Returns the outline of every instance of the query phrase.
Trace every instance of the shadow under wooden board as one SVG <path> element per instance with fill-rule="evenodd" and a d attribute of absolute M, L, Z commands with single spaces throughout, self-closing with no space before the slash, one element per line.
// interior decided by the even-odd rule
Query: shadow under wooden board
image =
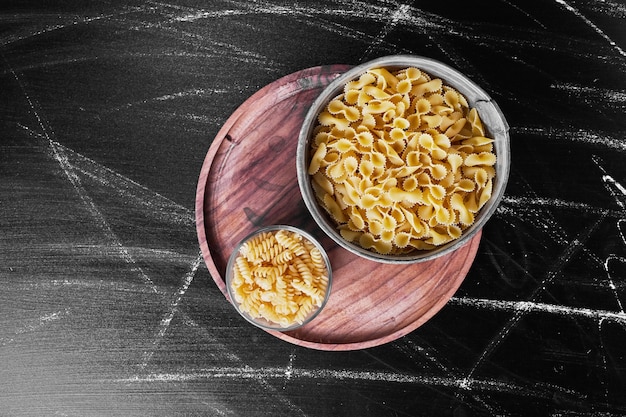
<path fill-rule="evenodd" d="M 268 331 L 272 335 L 297 345 L 320 350 L 354 350 L 377 346 L 399 338 L 418 328 L 442 308 L 462 283 L 475 257 L 482 233 L 477 233 L 467 244 L 451 254 L 427 262 L 410 265 L 383 264 L 362 259 L 337 245 L 319 229 L 305 207 L 298 187 L 295 157 L 300 126 L 310 105 L 325 86 L 350 67 L 343 64 L 306 69 L 281 78 L 261 89 L 242 104 L 225 123 L 209 148 L 199 178 L 196 200 L 196 221 L 199 243 L 210 274 L 224 295 L 229 300 L 224 280 L 228 258 L 238 242 L 259 227 L 275 224 L 284 224 L 300 227 L 318 238 L 328 253 L 333 271 L 331 295 L 323 311 L 311 322 L 296 330 L 286 332 Z"/>

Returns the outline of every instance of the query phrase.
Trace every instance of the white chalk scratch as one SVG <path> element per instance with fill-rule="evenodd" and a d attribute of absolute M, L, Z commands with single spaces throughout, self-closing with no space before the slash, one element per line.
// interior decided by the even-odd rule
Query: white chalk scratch
<path fill-rule="evenodd" d="M 179 309 L 179 305 L 183 297 L 190 285 L 199 266 L 204 261 L 201 252 L 189 271 L 185 276 L 182 283 L 170 305 L 169 309 L 160 322 L 159 330 L 152 344 L 151 350 L 144 352 L 143 361 L 139 366 L 139 370 L 145 370 L 153 356 L 157 347 L 165 336 L 174 316 Z M 243 365 L 242 359 L 235 353 L 227 348 L 187 315 L 183 315 L 183 320 L 187 325 L 192 327 L 204 334 L 205 336 L 216 343 L 216 348 L 215 357 L 221 361 L 228 360 L 238 364 L 240 369 L 250 369 L 249 365 Z M 265 393 L 276 395 L 278 401 L 288 407 L 290 411 L 290 415 L 306 417 L 304 412 L 274 387 L 264 375 L 258 374 L 254 381 L 264 388 Z M 151 376 L 141 376 L 137 375 L 125 380 L 125 382 L 150 381 Z M 285 383 L 292 375 L 289 366 L 285 370 L 283 376 Z M 164 382 L 168 382 L 168 378 L 158 377 L 151 382 L 160 380 Z M 292 354 L 289 360 L 292 367 L 295 358 L 295 354 Z M 222 410 L 221 412 L 231 414 L 231 412 Z"/>
<path fill-rule="evenodd" d="M 421 345 L 417 344 L 408 338 L 404 338 L 399 340 L 401 341 L 395 346 L 406 356 L 410 359 L 414 359 L 414 353 L 417 352 L 421 356 L 426 359 L 429 363 L 435 366 L 438 370 L 446 373 L 451 374 L 452 372 L 447 366 L 442 363 L 438 356 L 438 352 L 435 352 L 430 348 L 425 347 Z"/>
<path fill-rule="evenodd" d="M 253 64 L 260 65 L 268 71 L 276 71 L 283 67 L 281 64 L 260 53 L 250 50 L 245 49 L 236 45 L 211 38 L 189 31 L 181 29 L 171 18 L 169 21 L 140 21 L 135 24 L 129 20 L 123 20 L 122 24 L 128 25 L 128 30 L 139 31 L 157 31 L 161 34 L 166 34 L 175 38 L 184 43 L 192 44 L 194 48 L 216 54 L 216 55 L 248 64 Z M 156 8 L 163 7 L 162 4 L 158 4 Z"/>
<path fill-rule="evenodd" d="M 466 376 L 469 381 L 486 360 L 504 340 L 511 331 L 517 324 L 530 310 L 535 304 L 535 299 L 541 294 L 548 290 L 549 285 L 553 282 L 563 269 L 579 251 L 584 250 L 584 244 L 604 220 L 605 216 L 601 216 L 598 220 L 581 232 L 578 237 L 571 240 L 555 260 L 538 287 L 532 292 L 527 301 L 532 302 L 529 304 L 519 304 L 520 309 L 514 309 L 511 317 L 489 342 Z"/>
<path fill-rule="evenodd" d="M 111 245 L 117 249 L 122 259 L 130 266 L 132 271 L 137 273 L 143 280 L 147 284 L 152 288 L 154 293 L 158 292 L 152 281 L 145 273 L 141 267 L 137 265 L 135 261 L 118 238 L 93 200 L 88 194 L 84 188 L 80 179 L 70 164 L 68 157 L 64 150 L 53 138 L 54 132 L 46 126 L 43 119 L 40 115 L 34 102 L 31 98 L 20 78 L 3 55 L 5 61 L 13 77 L 18 85 L 29 105 L 31 112 L 34 116 L 40 128 L 42 133 L 40 134 L 31 129 L 26 130 L 37 137 L 43 137 L 47 142 L 53 158 L 57 161 L 65 175 L 83 204 Z"/>
<path fill-rule="evenodd" d="M 626 265 L 626 258 L 619 256 L 611 255 L 606 258 L 603 266 L 608 280 L 608 287 L 612 292 L 621 313 L 624 314 L 624 308 L 620 297 L 618 291 L 617 287 L 613 278 L 612 265 L 614 263 L 618 263 Z M 618 278 L 623 278 L 622 276 Z"/>
<path fill-rule="evenodd" d="M 566 128 L 553 129 L 549 127 L 517 126 L 511 128 L 511 134 L 523 134 L 536 135 L 548 139 L 554 139 L 562 141 L 569 141 L 600 146 L 622 152 L 626 152 L 626 142 L 622 139 L 626 136 L 626 132 L 623 134 L 618 133 L 610 134 L 605 134 L 601 132 L 582 129 Z"/>
<path fill-rule="evenodd" d="M 459 298 L 454 297 L 450 300 L 450 304 L 510 312 L 513 314 L 511 318 L 488 344 L 468 374 L 466 382 L 461 385 L 464 390 L 470 389 L 472 385 L 471 379 L 476 371 L 486 359 L 503 341 L 514 326 L 526 315 L 532 313 L 557 315 L 570 318 L 582 318 L 597 321 L 599 326 L 606 322 L 613 322 L 626 327 L 626 316 L 616 287 L 610 272 L 609 262 L 617 259 L 612 256 L 604 261 L 604 266 L 608 279 L 608 289 L 612 292 L 619 311 L 610 311 L 535 302 L 535 299 L 540 292 L 548 290 L 548 286 L 579 250 L 589 253 L 583 244 L 607 217 L 611 214 L 619 219 L 617 224 L 621 234 L 620 225 L 626 216 L 623 210 L 626 208 L 626 189 L 605 171 L 600 164 L 599 159 L 595 156 L 594 161 L 603 172 L 602 179 L 610 193 L 614 196 L 622 210 L 609 210 L 601 208 L 591 208 L 577 203 L 558 200 L 536 198 L 532 199 L 522 198 L 509 198 L 505 205 L 529 203 L 551 207 L 571 209 L 584 209 L 589 213 L 597 214 L 598 219 L 575 239 L 571 240 L 563 252 L 557 259 L 552 268 L 528 300 L 522 301 L 513 301 L 478 299 L 463 297 Z M 601 262 L 595 254 L 591 258 Z M 617 262 L 623 262 L 620 257 Z"/>
<path fill-rule="evenodd" d="M 438 352 L 434 352 L 433 349 L 424 347 L 416 344 L 409 339 L 402 339 L 403 344 L 394 344 L 401 349 L 403 354 L 407 355 L 409 359 L 414 359 L 413 352 L 417 352 L 429 362 L 436 367 L 438 371 L 442 372 L 449 378 L 454 378 L 455 375 L 459 375 L 461 373 L 455 368 L 452 369 L 445 365 L 439 357 Z M 502 413 L 495 409 L 494 406 L 488 403 L 478 394 L 471 393 L 471 397 L 492 415 L 501 415 Z M 461 380 L 460 382 L 461 388 L 466 388 L 467 381 Z"/>
<path fill-rule="evenodd" d="M 374 4 L 356 1 L 338 1 L 334 7 L 328 5 L 314 4 L 306 5 L 306 3 L 292 4 L 289 7 L 264 1 L 244 2 L 232 0 L 228 0 L 228 3 L 239 8 L 238 10 L 245 13 L 255 15 L 265 14 L 266 15 L 276 15 L 292 17 L 299 16 L 320 17 L 324 18 L 345 16 L 347 14 L 354 18 L 383 22 L 387 19 L 387 16 L 390 12 L 390 7 L 383 4 Z"/>
<path fill-rule="evenodd" d="M 128 199 L 138 206 L 145 209 L 144 214 L 148 216 L 155 216 L 160 220 L 176 224 L 181 224 L 187 227 L 195 223 L 195 217 L 192 209 L 187 208 L 119 173 L 85 156 L 66 147 L 55 141 L 51 141 L 54 147 L 62 151 L 68 164 L 73 170 L 102 185 L 108 187 L 121 196 Z M 28 127 L 18 123 L 21 128 L 31 135 L 40 138 L 46 138 L 44 134 L 39 134 Z"/>
<path fill-rule="evenodd" d="M 31 32 L 22 34 L 16 34 L 4 39 L 0 41 L 1 45 L 6 46 L 11 44 L 17 42 L 46 34 L 80 25 L 90 24 L 90 23 L 108 19 L 114 17 L 121 16 L 140 11 L 145 11 L 149 9 L 142 7 L 131 7 L 118 13 L 101 14 L 94 16 L 84 16 L 76 18 L 75 16 L 68 16 L 68 19 L 64 16 L 56 16 L 57 20 L 62 19 L 67 19 L 64 23 L 49 25 L 43 28 L 35 30 Z M 20 14 L 12 16 L 17 19 L 21 18 Z"/>
<path fill-rule="evenodd" d="M 538 25 L 543 29 L 547 29 L 547 27 L 533 16 L 527 12 L 519 6 L 512 3 L 506 0 L 500 0 L 508 6 L 516 10 L 524 15 L 530 19 Z"/>
<path fill-rule="evenodd" d="M 622 241 L 626 248 L 626 217 L 624 218 L 619 220 L 617 224 L 618 228 L 618 231 Z"/>
<path fill-rule="evenodd" d="M 54 141 L 54 146 L 65 154 L 68 163 L 75 171 L 100 184 L 132 202 L 139 207 L 143 208 L 145 215 L 170 223 L 182 225 L 186 227 L 194 224 L 195 217 L 192 209 L 187 208 L 119 173 L 93 160 Z"/>
<path fill-rule="evenodd" d="M 139 369 L 144 369 L 152 357 L 156 348 L 165 335 L 175 314 L 178 310 L 180 302 L 191 284 L 196 273 L 203 260 L 201 252 L 196 258 L 191 267 L 183 279 L 181 286 L 178 289 L 171 303 L 167 312 L 160 322 L 158 334 L 153 342 L 151 350 L 144 353 L 144 359 Z"/>
<path fill-rule="evenodd" d="M 186 13 L 185 14 L 173 17 L 170 21 L 173 22 L 194 22 L 198 20 L 205 19 L 211 19 L 248 14 L 240 10 L 232 9 L 226 9 L 224 10 L 218 10 L 214 11 L 200 10 L 195 11 Z"/>
<path fill-rule="evenodd" d="M 618 53 L 624 57 L 626 57 L 626 52 L 619 46 L 596 25 L 578 10 L 570 4 L 564 0 L 553 0 L 562 6 L 567 10 L 579 18 L 599 35 L 607 41 Z"/>
<path fill-rule="evenodd" d="M 135 294 L 140 294 L 142 293 L 149 294 L 153 293 L 152 289 L 141 283 L 132 283 L 116 281 L 90 281 L 82 279 L 72 279 L 65 278 L 61 279 L 56 279 L 45 281 L 24 282 L 14 287 L 17 291 L 26 291 L 41 290 L 52 291 L 61 288 L 71 288 L 78 291 L 83 290 L 91 292 L 96 292 L 105 289 L 112 292 L 127 292 Z"/>
<path fill-rule="evenodd" d="M 214 333 L 197 323 L 191 318 L 185 315 L 182 320 L 186 325 L 191 327 L 205 338 L 211 341 L 213 346 L 212 350 L 206 353 L 207 356 L 212 358 L 219 363 L 223 363 L 226 361 L 230 361 L 235 364 L 234 368 L 246 369 L 250 369 L 248 365 L 245 365 L 243 360 L 238 356 L 236 352 L 226 346 L 216 337 Z M 288 407 L 292 415 L 298 415 L 304 417 L 303 411 L 287 398 L 284 393 L 278 390 L 271 384 L 269 380 L 262 375 L 258 375 L 254 382 L 261 386 L 268 396 L 275 395 L 277 401 Z M 150 376 L 135 375 L 123 381 L 149 381 Z M 284 377 L 289 379 L 293 376 L 290 371 L 290 364 L 285 369 Z M 292 366 L 295 359 L 295 353 L 290 355 L 289 362 Z M 283 385 L 283 390 L 286 388 L 286 378 Z M 233 412 L 221 410 L 230 414 Z M 214 331 L 215 327 L 210 330 Z"/>
<path fill-rule="evenodd" d="M 40 321 L 41 325 L 53 321 L 58 320 L 63 316 L 69 314 L 70 309 L 66 308 L 65 310 L 47 314 L 40 317 L 39 321 Z"/>
<path fill-rule="evenodd" d="M 525 211 L 534 211 L 539 208 L 544 209 L 554 209 L 572 211 L 592 215 L 604 215 L 615 218 L 620 218 L 624 216 L 624 212 L 617 210 L 613 210 L 601 207 L 592 206 L 588 204 L 584 203 L 553 198 L 541 197 L 531 197 L 507 195 L 502 198 L 502 204 L 498 207 L 497 212 L 501 214 L 513 214 Z"/>
<path fill-rule="evenodd" d="M 13 332 L 14 337 L 24 334 L 35 332 L 49 325 L 50 323 L 58 321 L 70 315 L 71 308 L 66 308 L 63 310 L 45 314 L 36 319 L 27 321 L 27 323 Z M 15 338 L 11 337 L 9 338 L 0 338 L 0 346 L 5 346 L 15 342 Z"/>
<path fill-rule="evenodd" d="M 288 7 L 265 2 L 245 2 L 233 0 L 228 0 L 229 4 L 237 7 L 239 11 L 251 15 L 287 16 L 304 25 L 313 27 L 317 30 L 324 30 L 337 35 L 369 44 L 373 42 L 378 42 L 378 46 L 399 53 L 410 53 L 410 51 L 388 42 L 380 36 L 375 36 L 336 21 L 335 17 L 341 17 L 348 15 L 356 19 L 368 20 L 372 24 L 386 24 L 388 15 L 393 11 L 387 6 L 383 5 L 349 1 L 339 1 L 334 7 L 319 5 L 308 6 L 303 4 L 295 4 Z M 431 27 L 430 23 L 416 16 L 404 16 L 403 20 L 417 27 Z"/>
<path fill-rule="evenodd" d="M 533 313 L 541 313 L 573 318 L 582 318 L 594 320 L 604 320 L 619 323 L 626 325 L 626 315 L 623 311 L 615 312 L 586 308 L 574 307 L 529 301 L 511 301 L 491 299 L 485 299 L 465 297 L 452 297 L 449 303 L 453 305 L 478 308 L 495 311 Z"/>
<path fill-rule="evenodd" d="M 612 196 L 618 205 L 622 210 L 626 210 L 626 187 L 609 175 L 604 167 L 600 164 L 600 159 L 596 157 L 594 161 L 601 171 L 603 172 L 602 179 L 607 190 Z M 624 312 L 623 306 L 613 279 L 613 275 L 611 265 L 613 262 L 626 263 L 624 258 L 614 255 L 609 255 L 604 262 L 604 267 L 610 287 L 621 311 Z M 625 247 L 626 247 L 626 239 L 622 228 L 626 221 L 626 212 L 617 222 L 616 225 L 618 233 Z"/>
<path fill-rule="evenodd" d="M 601 158 L 593 154 L 592 160 L 596 165 L 602 172 L 602 180 L 605 188 L 614 199 L 618 205 L 622 210 L 626 210 L 626 187 L 621 184 L 610 175 L 603 166 Z M 623 238 L 622 232 L 620 228 L 620 224 L 618 222 L 618 229 Z M 626 215 L 622 215 L 621 218 L 625 218 Z"/>
<path fill-rule="evenodd" d="M 285 368 L 284 380 L 282 389 L 285 390 L 288 382 L 292 378 L 293 374 L 293 369 L 294 363 L 296 356 L 295 352 L 292 351 L 289 356 L 289 360 L 287 365 Z"/>
<path fill-rule="evenodd" d="M 598 13 L 617 18 L 626 18 L 626 4 L 622 2 L 618 1 L 606 0 L 595 0 L 585 4 L 585 7 Z"/>
<path fill-rule="evenodd" d="M 345 369 L 310 369 L 293 367 L 291 372 L 294 379 L 302 379 L 346 381 L 350 382 L 361 381 L 406 384 L 413 384 L 422 386 L 463 388 L 467 385 L 485 392 L 507 393 L 521 397 L 536 398 L 552 398 L 555 392 L 575 397 L 584 398 L 585 394 L 551 384 L 535 383 L 524 385 L 509 381 L 502 381 L 495 379 L 472 379 L 468 380 L 464 378 L 435 376 L 431 375 L 381 371 L 365 371 Z M 257 380 L 261 377 L 265 380 L 280 380 L 284 378 L 286 369 L 282 367 L 267 367 L 255 368 L 247 367 L 214 367 L 186 373 L 155 373 L 140 377 L 136 377 L 118 380 L 119 382 L 128 383 L 161 382 L 165 383 L 182 382 L 192 382 L 200 380 Z"/>
<path fill-rule="evenodd" d="M 551 83 L 551 88 L 564 91 L 578 98 L 583 98 L 585 102 L 597 104 L 600 103 L 606 103 L 607 105 L 612 107 L 616 105 L 622 107 L 626 106 L 626 91 L 580 85 L 571 83 L 560 83 Z"/>
<path fill-rule="evenodd" d="M 621 184 L 615 180 L 612 176 L 608 175 L 603 175 L 602 180 L 606 185 L 606 186 L 609 191 L 613 196 L 618 204 L 622 209 L 626 209 L 626 188 Z"/>
<path fill-rule="evenodd" d="M 84 188 L 80 179 L 72 167 L 70 163 L 67 155 L 64 151 L 64 147 L 59 146 L 58 142 L 52 140 L 47 130 L 26 91 L 22 88 L 34 114 L 39 121 L 43 132 L 43 136 L 47 139 L 53 156 L 60 165 L 62 170 L 70 182 L 76 193 L 91 216 L 95 221 L 98 227 L 106 237 L 110 246 L 115 248 L 121 258 L 130 266 L 132 271 L 137 273 L 150 288 L 156 293 L 158 292 L 157 288 L 140 266 L 138 266 L 135 260 L 113 231 L 105 218 L 93 200 L 88 194 Z M 21 86 L 21 82 L 16 78 Z M 34 133 L 31 129 L 27 130 Z"/>
<path fill-rule="evenodd" d="M 604 320 L 600 320 L 598 323 L 598 331 L 600 348 L 603 353 L 601 357 L 602 359 L 602 366 L 604 371 L 607 372 L 608 368 L 607 360 L 605 352 L 605 347 L 604 342 L 602 336 L 603 331 L 602 331 Z M 601 378 L 600 383 L 604 388 L 605 401 L 608 403 L 608 399 L 609 395 L 608 385 L 605 378 Z"/>
<path fill-rule="evenodd" d="M 140 105 L 157 102 L 162 102 L 189 97 L 206 97 L 214 95 L 226 94 L 232 90 L 228 89 L 218 88 L 212 89 L 200 88 L 196 88 L 163 95 L 151 98 L 144 99 L 113 108 L 109 111 L 117 111 Z"/>
<path fill-rule="evenodd" d="M 363 61 L 368 58 L 373 51 L 379 46 L 388 35 L 398 24 L 402 20 L 407 20 L 411 19 L 410 9 L 409 5 L 402 4 L 395 10 L 390 14 L 388 22 L 384 26 L 378 35 L 374 40 L 370 42 L 361 59 Z"/>

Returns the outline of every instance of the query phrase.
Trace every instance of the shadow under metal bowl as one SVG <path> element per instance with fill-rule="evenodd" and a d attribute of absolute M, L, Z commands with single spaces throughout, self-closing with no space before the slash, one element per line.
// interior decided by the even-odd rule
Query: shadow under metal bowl
<path fill-rule="evenodd" d="M 377 262 L 400 264 L 407 264 L 427 261 L 451 253 L 465 244 L 480 230 L 494 213 L 503 196 L 510 170 L 509 127 L 501 110 L 492 98 L 481 88 L 463 74 L 445 64 L 429 58 L 413 55 L 393 55 L 375 59 L 352 68 L 338 77 L 326 87 L 312 104 L 305 118 L 299 134 L 296 158 L 296 166 L 299 187 L 305 204 L 318 226 L 341 247 L 363 258 Z M 493 181 L 492 195 L 476 215 L 473 224 L 464 230 L 460 237 L 436 248 L 425 250 L 415 250 L 406 254 L 393 255 L 381 254 L 364 248 L 343 238 L 339 232 L 335 223 L 318 203 L 312 187 L 308 167 L 310 160 L 310 142 L 319 114 L 327 106 L 330 101 L 343 92 L 344 87 L 347 82 L 357 79 L 370 69 L 385 68 L 390 71 L 404 69 L 409 67 L 416 67 L 433 77 L 442 79 L 444 85 L 450 86 L 465 96 L 470 107 L 476 108 L 485 129 L 485 135 L 493 139 L 494 152 L 497 158 L 495 166 L 496 175 Z"/>

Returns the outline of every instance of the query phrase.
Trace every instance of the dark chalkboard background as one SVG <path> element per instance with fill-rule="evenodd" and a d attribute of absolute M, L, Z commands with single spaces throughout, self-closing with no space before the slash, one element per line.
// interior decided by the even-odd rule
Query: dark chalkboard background
<path fill-rule="evenodd" d="M 3 2 L 0 11 L 0 416 L 490 416 L 626 416 L 626 312 L 626 4 L 616 0 L 503 0 L 430 2 L 362 1 L 289 2 L 262 1 L 68 2 Z M 209 275 L 199 251 L 193 211 L 198 174 L 213 137 L 232 112 L 258 89 L 287 74 L 322 64 L 357 64 L 382 55 L 411 53 L 432 57 L 458 68 L 483 87 L 500 104 L 511 126 L 512 172 L 504 202 L 485 229 L 475 264 L 458 292 L 434 318 L 408 336 L 379 347 L 349 352 L 322 352 L 289 344 L 248 325 L 229 305 Z"/>

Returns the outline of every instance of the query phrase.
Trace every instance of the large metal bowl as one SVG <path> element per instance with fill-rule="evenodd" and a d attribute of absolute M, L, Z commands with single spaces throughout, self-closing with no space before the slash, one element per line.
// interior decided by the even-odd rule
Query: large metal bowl
<path fill-rule="evenodd" d="M 424 57 L 412 55 L 393 55 L 375 59 L 352 68 L 338 77 L 326 87 L 312 104 L 304 120 L 299 134 L 296 158 L 296 164 L 299 187 L 305 203 L 315 221 L 323 231 L 339 245 L 362 258 L 378 262 L 400 264 L 407 264 L 427 261 L 450 253 L 467 243 L 485 224 L 494 213 L 503 196 L 510 171 L 509 127 L 501 110 L 492 98 L 481 88 L 460 72 L 438 61 Z M 474 223 L 466 229 L 459 238 L 441 246 L 428 250 L 416 250 L 408 254 L 396 255 L 385 255 L 374 252 L 344 239 L 336 228 L 336 225 L 318 203 L 311 185 L 311 178 L 308 173 L 308 166 L 310 159 L 310 142 L 318 115 L 332 99 L 341 94 L 346 83 L 358 78 L 368 70 L 376 68 L 385 68 L 389 70 L 403 69 L 411 66 L 419 68 L 433 77 L 441 78 L 444 84 L 454 88 L 465 96 L 470 106 L 476 108 L 480 116 L 487 135 L 494 139 L 494 149 L 497 159 L 495 167 L 496 175 L 493 185 L 492 196 L 476 215 Z"/>

